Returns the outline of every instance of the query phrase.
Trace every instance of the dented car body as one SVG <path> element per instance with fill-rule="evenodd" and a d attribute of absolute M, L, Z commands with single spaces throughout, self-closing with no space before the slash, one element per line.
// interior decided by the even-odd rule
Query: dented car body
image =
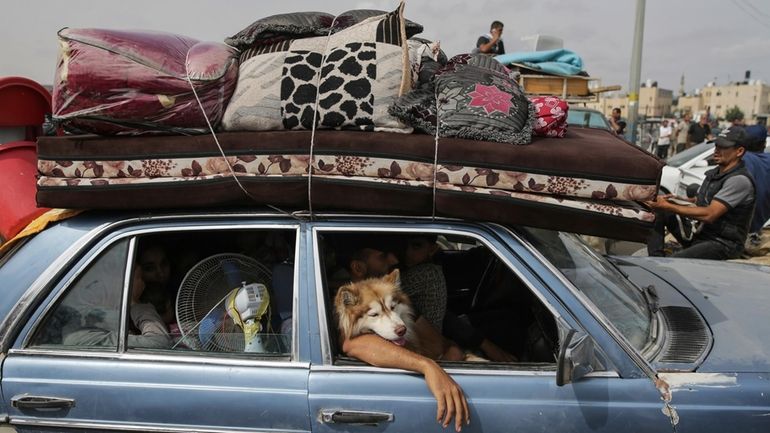
<path fill-rule="evenodd" d="M 746 265 L 686 260 L 598 256 L 575 236 L 551 231 L 447 219 L 377 217 L 331 214 L 310 216 L 240 211 L 172 213 L 88 212 L 58 223 L 19 244 L 0 259 L 0 361 L 0 426 L 20 431 L 291 431 L 295 432 L 442 431 L 435 419 L 435 402 L 422 377 L 405 371 L 368 366 L 339 354 L 330 307 L 326 248 L 335 235 L 379 236 L 433 233 L 444 241 L 444 261 L 473 275 L 466 253 L 476 248 L 487 252 L 484 263 L 497 265 L 537 305 L 536 322 L 553 324 L 553 356 L 512 363 L 441 362 L 467 394 L 472 421 L 463 431 L 762 432 L 770 431 L 770 339 L 765 322 L 770 315 L 770 269 Z M 127 325 L 120 328 L 122 342 L 108 349 L 36 344 L 39 329 L 47 323 L 61 298 L 74 289 L 90 267 L 116 245 L 127 245 L 116 273 L 126 276 L 144 236 L 173 236 L 175 240 L 278 230 L 291 242 L 290 276 L 289 345 L 281 354 L 217 353 L 133 348 L 126 344 Z M 470 298 L 476 302 L 486 288 L 486 270 L 474 284 L 456 285 L 461 276 L 445 266 L 449 299 Z M 127 277 L 118 316 L 125 325 L 129 298 Z M 513 334 L 527 332 L 513 327 L 503 331 Z"/>

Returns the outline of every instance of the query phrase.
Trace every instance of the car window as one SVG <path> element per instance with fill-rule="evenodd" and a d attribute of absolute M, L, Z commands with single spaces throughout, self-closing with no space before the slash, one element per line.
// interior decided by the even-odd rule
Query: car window
<path fill-rule="evenodd" d="M 523 281 L 486 245 L 474 237 L 444 233 L 416 232 L 378 233 L 324 232 L 319 235 L 321 274 L 324 281 L 327 317 L 337 363 L 353 362 L 341 352 L 342 340 L 355 337 L 363 333 L 373 333 L 429 357 L 447 362 L 466 362 L 469 367 L 487 368 L 488 364 L 473 362 L 483 360 L 517 364 L 522 369 L 526 365 L 555 364 L 558 341 L 554 316 L 532 292 L 531 288 Z M 446 358 L 447 345 L 442 346 L 444 339 L 459 351 L 454 358 Z M 395 298 L 402 299 L 402 293 L 411 308 L 400 310 L 401 300 L 390 306 L 387 302 Z M 387 281 L 394 270 L 398 271 L 400 284 Z M 405 327 L 403 336 L 397 332 L 402 322 Z"/>
<path fill-rule="evenodd" d="M 641 290 L 634 285 L 603 257 L 597 255 L 594 250 L 585 244 L 575 235 L 547 230 L 523 227 L 521 231 L 534 247 L 544 255 L 577 289 L 581 291 L 636 349 L 641 351 L 650 340 L 651 314 Z"/>
<path fill-rule="evenodd" d="M 682 165 L 711 148 L 715 147 L 714 146 L 713 142 L 704 142 L 693 146 L 681 152 L 679 152 L 666 160 L 667 165 L 675 167 L 678 167 Z"/>
<path fill-rule="evenodd" d="M 598 112 L 574 109 L 570 109 L 568 112 L 568 124 L 570 124 L 585 127 L 605 129 L 610 129 L 609 125 L 606 119 L 602 114 Z"/>
<path fill-rule="evenodd" d="M 117 350 L 124 278 L 127 258 L 128 241 L 121 241 L 110 247 L 89 266 L 73 284 L 61 300 L 47 316 L 41 327 L 37 331 L 31 343 L 31 347 L 61 347 L 69 349 L 82 349 Z"/>
<path fill-rule="evenodd" d="M 124 338 L 126 350 L 160 351 L 167 353 L 286 357 L 291 355 L 293 325 L 294 261 L 296 234 L 294 230 L 175 230 L 133 237 L 132 255 L 128 257 L 127 240 L 120 241 L 99 256 L 69 289 L 55 311 L 47 316 L 31 346 L 95 349 L 117 349 L 119 338 Z M 125 334 L 121 336 L 120 315 L 123 297 L 126 301 Z M 64 316 L 81 318 L 66 327 L 58 326 Z M 54 335 L 57 327 L 62 329 L 58 336 Z"/>

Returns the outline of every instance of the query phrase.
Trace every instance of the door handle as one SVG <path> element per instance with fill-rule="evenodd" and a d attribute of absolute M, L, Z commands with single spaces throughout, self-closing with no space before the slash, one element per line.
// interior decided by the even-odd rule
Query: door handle
<path fill-rule="evenodd" d="M 377 425 L 383 422 L 391 422 L 395 419 L 392 413 L 367 411 L 345 410 L 321 410 L 321 422 L 329 424 L 339 423 L 344 424 L 371 425 Z"/>
<path fill-rule="evenodd" d="M 11 402 L 12 407 L 20 409 L 68 409 L 75 406 L 75 399 L 67 398 L 44 396 L 37 396 L 24 394 L 12 397 Z"/>

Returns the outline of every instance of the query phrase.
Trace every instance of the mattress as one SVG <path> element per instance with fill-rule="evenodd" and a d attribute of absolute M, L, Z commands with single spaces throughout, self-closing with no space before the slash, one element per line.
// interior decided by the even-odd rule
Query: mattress
<path fill-rule="evenodd" d="M 654 214 L 640 202 L 655 198 L 663 162 L 606 131 L 571 127 L 566 138 L 535 137 L 532 144 L 524 146 L 441 137 L 438 143 L 429 135 L 324 130 L 316 131 L 311 151 L 311 131 L 230 132 L 217 134 L 223 155 L 212 136 L 161 136 L 115 137 L 87 136 L 40 137 L 38 144 L 38 206 L 103 209 L 174 208 L 271 205 L 287 210 L 348 211 L 453 217 L 513 224 L 520 224 L 632 240 L 644 239 L 654 220 Z"/>

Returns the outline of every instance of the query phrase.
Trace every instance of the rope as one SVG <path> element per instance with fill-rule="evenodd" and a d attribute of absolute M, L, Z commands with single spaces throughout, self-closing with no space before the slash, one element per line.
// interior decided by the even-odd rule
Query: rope
<path fill-rule="evenodd" d="M 248 197 L 255 202 L 259 202 L 254 196 L 249 193 L 247 189 L 243 186 L 228 159 L 219 141 L 216 133 L 205 110 L 194 86 L 191 80 L 189 68 L 189 51 L 187 52 L 185 64 L 186 72 L 185 77 L 190 87 L 203 116 L 206 122 L 207 126 L 222 157 L 225 162 L 232 177 L 238 186 L 244 193 Z M 264 205 L 278 212 L 298 220 L 302 220 L 304 219 L 294 213 L 289 212 L 270 204 L 266 204 Z"/>
<path fill-rule="evenodd" d="M 434 80 L 434 95 L 436 110 L 436 122 L 434 140 L 434 149 L 433 172 L 432 199 L 432 214 L 431 219 L 435 222 L 436 214 L 436 206 L 437 184 L 437 177 L 438 167 L 437 163 L 438 159 L 439 135 L 440 128 L 439 113 L 439 102 L 438 87 Z"/>
<path fill-rule="evenodd" d="M 332 21 L 327 34 L 326 42 L 324 48 L 324 53 L 322 57 L 316 80 L 316 96 L 314 105 L 313 118 L 311 128 L 311 134 L 308 167 L 308 187 L 307 185 L 309 218 L 311 222 L 314 216 L 312 204 L 312 182 L 314 157 L 315 134 L 317 127 L 318 108 L 320 103 L 320 90 L 322 71 L 328 55 L 328 51 L 330 40 L 334 26 L 339 15 L 336 15 Z"/>

